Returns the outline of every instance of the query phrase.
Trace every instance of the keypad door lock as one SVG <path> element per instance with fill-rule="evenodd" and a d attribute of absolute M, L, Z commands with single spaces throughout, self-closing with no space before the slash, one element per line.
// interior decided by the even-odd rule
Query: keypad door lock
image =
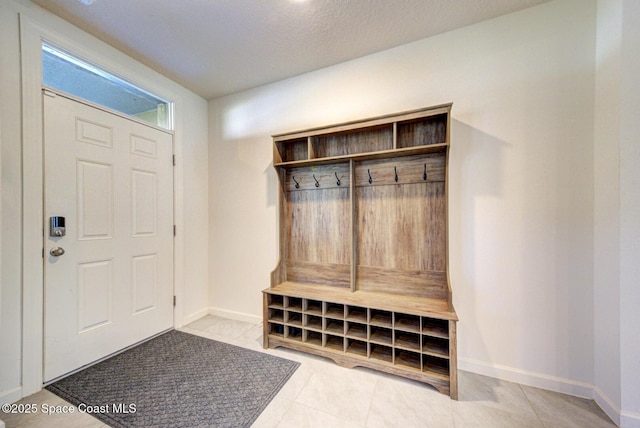
<path fill-rule="evenodd" d="M 55 216 L 50 218 L 50 237 L 62 237 L 66 235 L 65 221 L 65 217 Z"/>

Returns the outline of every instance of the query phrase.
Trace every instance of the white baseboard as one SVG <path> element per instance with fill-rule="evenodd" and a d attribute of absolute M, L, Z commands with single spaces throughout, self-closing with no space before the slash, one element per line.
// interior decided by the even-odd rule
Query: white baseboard
<path fill-rule="evenodd" d="M 620 428 L 640 428 L 640 414 L 626 411 L 622 411 L 620 418 Z"/>
<path fill-rule="evenodd" d="M 262 321 L 262 317 L 244 313 L 218 308 L 211 307 L 209 310 L 210 315 L 218 316 L 240 321 L 247 322 L 255 324 L 260 324 Z"/>
<path fill-rule="evenodd" d="M 572 380 L 495 364 L 489 364 L 481 361 L 465 358 L 458 358 L 458 369 L 505 380 L 515 382 L 525 385 L 594 400 L 597 404 L 613 422 L 622 428 L 640 428 L 640 415 L 623 411 L 607 396 L 598 388 L 591 384 Z"/>
<path fill-rule="evenodd" d="M 210 312 L 209 308 L 205 308 L 198 311 L 188 315 L 184 316 L 182 320 L 180 320 L 182 321 L 177 323 L 176 328 L 179 328 L 191 323 L 209 314 Z"/>
<path fill-rule="evenodd" d="M 610 418 L 619 426 L 621 426 L 621 409 L 602 391 L 595 385 L 593 388 L 593 398 L 596 403 L 605 413 Z"/>
<path fill-rule="evenodd" d="M 5 391 L 0 392 L 0 404 L 10 403 L 14 403 L 22 398 L 22 387 L 18 387 L 13 389 Z M 0 428 L 2 428 L 1 424 Z"/>
<path fill-rule="evenodd" d="M 500 379 L 519 383 L 525 385 L 553 391 L 576 396 L 584 398 L 593 399 L 593 385 L 568 379 L 548 375 L 495 364 L 491 364 L 476 360 L 464 358 L 458 358 L 458 368 L 464 370 Z"/>

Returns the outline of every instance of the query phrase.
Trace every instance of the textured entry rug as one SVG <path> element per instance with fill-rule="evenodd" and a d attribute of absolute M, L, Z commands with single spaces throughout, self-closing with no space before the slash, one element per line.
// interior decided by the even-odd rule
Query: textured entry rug
<path fill-rule="evenodd" d="M 131 349 L 52 384 L 47 389 L 112 427 L 249 427 L 269 403 L 298 367 L 299 363 L 182 332 L 173 330 Z"/>

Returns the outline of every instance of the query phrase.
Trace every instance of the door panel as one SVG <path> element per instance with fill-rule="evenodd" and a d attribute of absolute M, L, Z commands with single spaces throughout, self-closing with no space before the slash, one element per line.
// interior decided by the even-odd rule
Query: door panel
<path fill-rule="evenodd" d="M 172 135 L 62 96 L 47 93 L 43 96 L 45 109 L 45 362 L 45 382 L 54 379 L 172 327 L 173 323 L 173 196 Z M 52 215 L 65 217 L 66 236 L 49 236 L 49 219 Z M 64 255 L 49 255 L 53 248 L 64 248 Z"/>

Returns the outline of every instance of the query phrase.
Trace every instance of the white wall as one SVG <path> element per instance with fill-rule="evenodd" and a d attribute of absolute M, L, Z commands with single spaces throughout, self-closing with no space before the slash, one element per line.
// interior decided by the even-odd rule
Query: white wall
<path fill-rule="evenodd" d="M 640 428 L 640 242 L 640 121 L 637 116 L 640 111 L 640 84 L 638 78 L 640 74 L 640 3 L 636 0 L 624 0 L 623 6 L 620 87 L 620 143 L 619 147 L 620 163 L 620 235 L 620 309 L 621 405 L 622 411 L 621 424 L 622 428 Z"/>
<path fill-rule="evenodd" d="M 617 143 L 620 138 L 620 81 L 622 26 L 622 0 L 598 0 L 595 103 L 596 113 L 594 125 L 594 335 L 594 370 L 595 400 L 611 415 L 619 419 L 620 407 L 620 250 L 620 218 L 619 147 Z"/>
<path fill-rule="evenodd" d="M 596 71 L 596 115 L 594 139 L 594 298 L 594 398 L 606 412 L 624 428 L 640 426 L 640 333 L 637 327 L 640 323 L 640 289 L 637 284 L 640 273 L 640 192 L 640 128 L 637 117 L 640 106 L 640 88 L 637 77 L 640 72 L 640 4 L 635 0 L 598 0 Z"/>
<path fill-rule="evenodd" d="M 459 317 L 460 368 L 588 396 L 593 378 L 593 144 L 596 1 L 559 0 L 472 26 L 210 102 L 210 304 L 214 312 L 256 318 L 261 316 L 261 290 L 269 286 L 269 273 L 277 264 L 276 176 L 273 170 L 270 134 L 402 111 L 452 101 L 453 111 L 450 181 L 450 267 L 454 301 Z"/>
<path fill-rule="evenodd" d="M 5 397 L 20 398 L 21 367 L 21 285 L 21 248 L 20 244 L 21 234 L 21 174 L 20 109 L 15 107 L 20 106 L 20 78 L 18 66 L 20 60 L 18 40 L 18 18 L 10 3 L 0 0 L 0 118 L 2 125 L 0 141 L 1 158 L 2 215 L 0 275 L 0 341 L 2 349 L 0 351 L 0 403 Z"/>
<path fill-rule="evenodd" d="M 22 46 L 23 57 L 31 55 L 39 49 L 39 34 L 32 33 L 41 29 L 55 41 L 162 96 L 176 102 L 175 146 L 178 157 L 176 172 L 178 179 L 176 214 L 178 236 L 175 242 L 180 257 L 176 264 L 176 286 L 179 297 L 175 323 L 180 325 L 207 312 L 208 304 L 208 143 L 207 102 L 203 99 L 114 49 L 25 0 L 0 0 L 0 89 L 1 155 L 2 233 L 0 304 L 0 402 L 15 400 L 38 389 L 42 382 L 35 373 L 41 369 L 41 323 L 34 314 L 41 313 L 41 307 L 33 296 L 42 291 L 42 284 L 37 281 L 22 279 L 34 277 L 30 271 L 28 276 L 21 267 L 41 264 L 39 244 L 22 240 L 23 219 L 36 219 L 36 227 L 25 220 L 25 235 L 37 236 L 41 226 L 38 214 L 23 208 L 23 200 L 27 207 L 33 201 L 41 200 L 38 192 L 27 183 L 37 182 L 38 161 L 28 156 L 22 159 L 23 147 L 21 121 L 33 121 L 33 116 L 21 118 L 21 105 L 30 105 L 31 101 L 21 98 L 21 77 L 25 77 L 27 96 L 39 92 L 39 77 L 34 69 L 21 70 L 20 32 L 29 43 L 35 40 L 35 45 Z M 22 249 L 36 246 L 37 260 L 23 259 Z M 24 140 L 25 154 L 33 152 L 35 140 Z M 19 30 L 19 13 L 24 18 L 23 27 Z"/>

